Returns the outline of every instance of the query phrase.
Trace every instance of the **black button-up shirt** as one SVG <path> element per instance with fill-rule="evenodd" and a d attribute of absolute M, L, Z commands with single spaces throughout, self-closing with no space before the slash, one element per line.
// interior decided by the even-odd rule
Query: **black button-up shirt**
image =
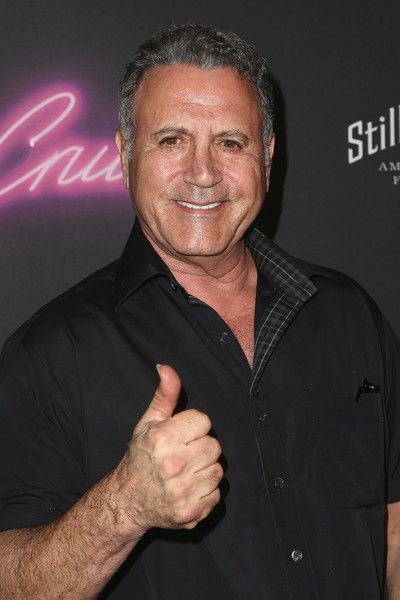
<path fill-rule="evenodd" d="M 170 363 L 180 375 L 184 385 L 178 410 L 194 407 L 208 414 L 223 449 L 223 499 L 210 516 L 193 530 L 174 531 L 154 529 L 147 533 L 104 591 L 103 598 L 151 600 L 377 600 L 384 595 L 384 504 L 400 499 L 399 353 L 394 337 L 376 307 L 359 286 L 343 275 L 292 259 L 256 230 L 251 231 L 246 240 L 258 270 L 255 328 L 254 364 L 252 369 L 230 328 L 214 310 L 182 289 L 136 225 L 121 259 L 97 272 L 40 311 L 7 342 L 0 363 L 0 529 L 27 527 L 49 522 L 67 510 L 89 488 L 116 465 L 124 453 L 136 422 L 142 416 L 158 384 L 155 363 Z"/>

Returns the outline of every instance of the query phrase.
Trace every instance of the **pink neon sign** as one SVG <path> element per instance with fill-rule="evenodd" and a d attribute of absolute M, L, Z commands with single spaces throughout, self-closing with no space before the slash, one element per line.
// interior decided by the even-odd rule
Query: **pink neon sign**
<path fill-rule="evenodd" d="M 123 190 L 119 160 L 114 144 L 107 140 L 84 138 L 73 132 L 71 126 L 78 117 L 82 101 L 79 91 L 69 86 L 52 86 L 41 90 L 23 103 L 0 123 L 0 202 L 31 195 L 66 194 L 95 195 L 99 193 L 119 192 Z"/>

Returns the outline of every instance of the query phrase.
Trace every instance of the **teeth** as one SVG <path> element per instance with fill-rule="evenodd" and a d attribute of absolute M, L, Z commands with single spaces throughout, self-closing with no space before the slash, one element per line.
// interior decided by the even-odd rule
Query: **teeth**
<path fill-rule="evenodd" d="M 210 204 L 204 205 L 195 205 L 188 202 L 181 201 L 177 201 L 178 204 L 186 207 L 195 209 L 206 210 L 214 208 L 220 205 L 222 203 L 220 202 L 215 202 Z"/>

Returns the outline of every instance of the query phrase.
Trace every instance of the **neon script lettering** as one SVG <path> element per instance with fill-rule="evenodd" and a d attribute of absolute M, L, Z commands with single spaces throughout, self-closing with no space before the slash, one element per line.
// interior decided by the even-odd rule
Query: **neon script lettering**
<path fill-rule="evenodd" d="M 71 126 L 79 114 L 80 94 L 69 86 L 69 90 L 54 87 L 45 89 L 22 104 L 0 124 L 0 198 L 8 199 L 35 194 L 39 195 L 60 194 L 95 194 L 113 191 L 113 193 L 123 190 L 119 158 L 114 146 L 106 141 L 83 138 L 71 132 Z"/>

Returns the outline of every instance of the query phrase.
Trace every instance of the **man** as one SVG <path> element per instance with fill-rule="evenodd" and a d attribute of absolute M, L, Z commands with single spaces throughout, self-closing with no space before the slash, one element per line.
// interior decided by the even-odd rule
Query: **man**
<path fill-rule="evenodd" d="M 187 25 L 164 30 L 141 47 L 121 85 L 120 124 L 117 136 L 125 184 L 129 188 L 137 219 L 123 256 L 56 300 L 37 314 L 8 341 L 2 356 L 0 386 L 1 436 L 0 598 L 85 598 L 218 600 L 225 599 L 379 600 L 389 590 L 389 600 L 400 599 L 399 566 L 400 440 L 398 346 L 374 304 L 358 286 L 340 274 L 290 258 L 251 227 L 267 191 L 274 144 L 270 87 L 265 63 L 252 48 L 237 37 L 207 27 Z M 387 563 L 388 583 L 385 587 L 385 504 L 388 508 Z"/>

